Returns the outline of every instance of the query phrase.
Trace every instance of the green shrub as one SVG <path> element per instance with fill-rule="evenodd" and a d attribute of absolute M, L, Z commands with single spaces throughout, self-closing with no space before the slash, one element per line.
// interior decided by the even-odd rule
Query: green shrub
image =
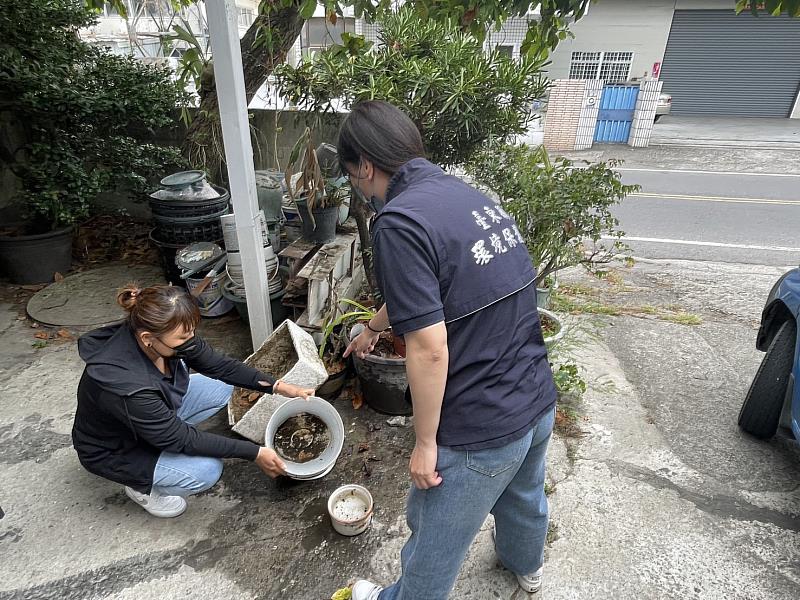
<path fill-rule="evenodd" d="M 169 125 L 173 121 L 172 110 L 188 101 L 185 93 L 172 79 L 168 69 L 159 68 L 91 46 L 79 38 L 77 30 L 95 23 L 95 13 L 73 0 L 38 0 L 34 2 L 0 0 L 0 110 L 5 120 L 21 124 L 24 139 L 11 148 L 6 141 L 0 151 L 0 155 L 22 182 L 22 191 L 16 199 L 30 222 L 30 233 L 44 231 L 76 223 L 89 215 L 92 202 L 101 191 L 112 190 L 122 183 L 141 188 L 147 179 L 180 161 L 177 149 L 156 146 L 145 141 L 154 128 Z"/>
<path fill-rule="evenodd" d="M 624 235 L 611 209 L 626 196 L 638 190 L 639 186 L 624 185 L 618 172 L 613 169 L 622 163 L 616 160 L 578 166 L 566 158 L 550 159 L 544 147 L 505 145 L 492 145 L 473 156 L 466 169 L 476 182 L 497 194 L 503 207 L 515 220 L 537 270 L 537 287 L 550 275 L 565 268 L 582 264 L 592 271 L 626 248 L 621 239 Z"/>

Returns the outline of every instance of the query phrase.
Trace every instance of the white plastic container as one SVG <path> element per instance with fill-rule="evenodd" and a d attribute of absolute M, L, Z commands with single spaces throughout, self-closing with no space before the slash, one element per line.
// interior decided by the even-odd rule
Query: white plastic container
<path fill-rule="evenodd" d="M 339 533 L 346 536 L 354 536 L 363 533 L 370 525 L 374 509 L 373 499 L 368 490 L 362 486 L 354 484 L 349 484 L 339 488 L 330 495 L 327 506 L 333 528 Z"/>
<path fill-rule="evenodd" d="M 224 270 L 213 278 L 211 282 L 197 298 L 198 303 L 201 316 L 206 317 L 214 317 L 223 315 L 228 313 L 234 306 L 232 302 L 223 296 L 222 289 L 227 279 L 226 274 Z M 203 281 L 204 277 L 194 278 L 190 277 L 186 279 L 187 288 L 191 291 Z"/>
<path fill-rule="evenodd" d="M 238 239 L 236 231 L 235 214 L 228 214 L 220 217 L 220 219 L 225 247 L 228 252 L 238 252 L 239 248 Z M 258 218 L 261 225 L 262 239 L 265 247 L 270 245 L 270 236 L 263 210 L 258 212 Z"/>
<path fill-rule="evenodd" d="M 300 463 L 284 459 L 287 475 L 292 478 L 301 480 L 318 478 L 330 472 L 342 450 L 345 434 L 343 422 L 337 410 L 326 400 L 312 396 L 307 399 L 296 398 L 288 399 L 277 407 L 270 417 L 266 427 L 264 438 L 266 447 L 275 450 L 274 443 L 274 437 L 280 426 L 288 419 L 302 413 L 307 413 L 317 417 L 323 422 L 328 429 L 331 441 L 321 454 L 308 462 Z"/>

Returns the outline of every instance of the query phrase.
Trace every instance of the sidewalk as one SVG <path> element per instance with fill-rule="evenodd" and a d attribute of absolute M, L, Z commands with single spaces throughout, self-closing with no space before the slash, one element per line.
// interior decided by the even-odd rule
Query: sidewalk
<path fill-rule="evenodd" d="M 650 145 L 664 145 L 750 148 L 788 150 L 800 150 L 800 119 L 717 117 L 704 116 L 699 117 L 675 116 L 670 115 L 662 117 L 654 126 Z"/>
<path fill-rule="evenodd" d="M 590 388 L 577 408 L 579 436 L 557 435 L 551 446 L 548 476 L 553 526 L 546 559 L 544 596 L 548 599 L 704 599 L 793 600 L 800 595 L 800 448 L 784 438 L 761 443 L 740 434 L 735 423 L 739 406 L 761 356 L 752 346 L 763 299 L 781 270 L 749 265 L 641 261 L 607 284 L 575 272 L 562 280 L 578 298 L 587 297 L 619 316 L 574 315 L 571 353 L 583 367 Z M 126 499 L 119 486 L 92 477 L 81 468 L 69 441 L 75 389 L 82 367 L 74 342 L 64 338 L 38 350 L 31 348 L 35 329 L 17 317 L 18 306 L 7 293 L 0 300 L 0 500 L 6 515 L 0 523 L 0 599 L 97 600 L 171 599 L 197 596 L 199 589 L 205 598 L 323 600 L 358 576 L 388 584 L 398 573 L 399 552 L 405 540 L 404 501 L 408 486 L 407 461 L 414 440 L 411 427 L 388 427 L 386 418 L 365 407 L 355 411 L 348 399 L 336 400 L 348 433 L 344 451 L 332 474 L 317 482 L 271 481 L 248 462 L 228 460 L 221 484 L 190 501 L 187 513 L 174 520 L 156 520 Z M 475 600 L 525 598 L 511 574 L 495 566 L 488 521 L 473 547 L 451 598 Z M 367 534 L 345 539 L 334 532 L 324 515 L 326 495 L 347 481 L 366 485 L 376 499 L 376 519 Z M 204 332 L 219 348 L 238 335 L 233 321 Z M 657 316 L 679 310 L 699 317 L 703 324 L 691 326 Z M 223 416 L 210 424 L 215 432 L 227 431 Z"/>
<path fill-rule="evenodd" d="M 572 159 L 593 162 L 615 158 L 623 160 L 626 168 L 644 168 L 648 169 L 718 171 L 742 173 L 800 174 L 800 119 L 756 119 L 665 116 L 654 125 L 650 146 L 643 148 L 634 148 L 626 144 L 596 144 L 589 150 L 554 152 Z"/>

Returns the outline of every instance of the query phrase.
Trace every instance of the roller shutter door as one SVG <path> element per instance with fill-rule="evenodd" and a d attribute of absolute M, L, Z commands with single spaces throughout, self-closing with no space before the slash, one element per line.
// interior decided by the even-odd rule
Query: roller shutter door
<path fill-rule="evenodd" d="M 753 16 L 749 13 L 736 16 L 733 10 L 675 10 L 661 71 L 664 92 L 673 95 L 672 115 L 731 115 L 761 117 L 789 117 L 800 86 L 800 20 L 786 17 Z"/>

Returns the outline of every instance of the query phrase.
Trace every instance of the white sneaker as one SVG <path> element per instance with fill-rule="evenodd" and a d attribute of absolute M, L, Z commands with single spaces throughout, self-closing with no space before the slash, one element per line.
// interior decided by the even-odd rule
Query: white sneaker
<path fill-rule="evenodd" d="M 543 567 L 541 567 L 535 572 L 528 575 L 522 575 L 514 572 L 519 585 L 526 593 L 533 594 L 539 592 L 542 586 L 542 581 Z M 493 526 L 492 533 L 492 537 L 496 553 L 496 527 Z"/>
<path fill-rule="evenodd" d="M 379 594 L 384 588 L 366 580 L 358 580 L 352 587 L 352 600 L 378 600 Z"/>
<path fill-rule="evenodd" d="M 183 497 L 177 496 L 164 496 L 159 494 L 153 490 L 150 495 L 143 494 L 129 487 L 125 486 L 125 492 L 129 498 L 138 504 L 153 516 L 164 518 L 176 517 L 182 514 L 187 508 L 187 502 Z"/>

